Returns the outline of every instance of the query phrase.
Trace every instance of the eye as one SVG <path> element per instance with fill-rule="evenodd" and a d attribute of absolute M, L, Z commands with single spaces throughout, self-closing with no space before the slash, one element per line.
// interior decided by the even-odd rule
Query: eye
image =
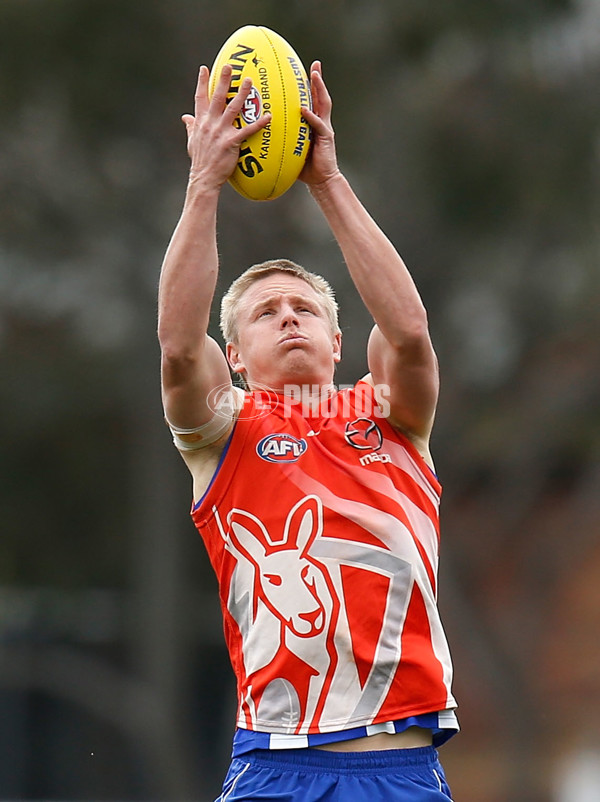
<path fill-rule="evenodd" d="M 265 578 L 271 585 L 278 586 L 282 586 L 282 576 L 275 574 L 264 574 Z"/>

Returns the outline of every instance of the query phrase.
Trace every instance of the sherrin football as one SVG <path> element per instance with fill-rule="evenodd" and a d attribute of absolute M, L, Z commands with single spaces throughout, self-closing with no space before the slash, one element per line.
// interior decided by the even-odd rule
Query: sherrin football
<path fill-rule="evenodd" d="M 309 82 L 303 64 L 289 43 L 277 33 L 263 26 L 248 25 L 237 30 L 228 38 L 219 52 L 211 68 L 209 91 L 211 97 L 223 66 L 229 63 L 233 69 L 228 101 L 234 97 L 246 77 L 252 78 L 252 89 L 235 124 L 242 127 L 254 121 L 264 113 L 272 114 L 271 123 L 242 142 L 239 160 L 229 182 L 244 197 L 254 200 L 270 200 L 278 197 L 288 190 L 298 177 L 306 160 L 310 142 L 310 127 L 301 115 L 301 105 L 312 108 Z"/>

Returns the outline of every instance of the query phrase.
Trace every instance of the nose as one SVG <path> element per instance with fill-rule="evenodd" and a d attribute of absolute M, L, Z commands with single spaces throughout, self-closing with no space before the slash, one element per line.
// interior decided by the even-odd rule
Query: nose
<path fill-rule="evenodd" d="M 298 317 L 292 305 L 287 304 L 282 308 L 281 321 L 281 327 L 284 328 L 292 326 L 297 326 L 299 323 Z"/>
<path fill-rule="evenodd" d="M 314 611 L 299 613 L 298 618 L 301 620 L 298 623 L 298 630 L 300 634 L 313 636 L 319 634 L 323 628 L 325 620 L 325 615 L 322 607 L 318 607 Z"/>

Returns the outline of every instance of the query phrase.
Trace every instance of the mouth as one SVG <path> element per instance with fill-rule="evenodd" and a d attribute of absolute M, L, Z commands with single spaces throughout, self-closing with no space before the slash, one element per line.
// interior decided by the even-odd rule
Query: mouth
<path fill-rule="evenodd" d="M 279 344 L 299 344 L 307 342 L 307 338 L 300 334 L 294 334 L 288 335 L 280 339 Z"/>

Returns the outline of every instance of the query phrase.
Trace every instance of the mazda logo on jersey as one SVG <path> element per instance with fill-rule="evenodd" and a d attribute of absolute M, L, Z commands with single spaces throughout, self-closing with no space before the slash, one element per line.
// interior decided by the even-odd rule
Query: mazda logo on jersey
<path fill-rule="evenodd" d="M 353 447 L 360 450 L 367 450 L 376 451 L 382 446 L 383 438 L 381 431 L 377 424 L 369 418 L 358 418 L 353 421 L 346 424 L 345 431 L 345 440 Z"/>
<path fill-rule="evenodd" d="M 267 461 L 276 463 L 281 462 L 294 462 L 298 460 L 307 449 L 307 443 L 305 439 L 298 439 L 287 433 L 275 433 L 265 437 L 259 441 L 256 447 L 257 454 L 263 459 Z"/>

